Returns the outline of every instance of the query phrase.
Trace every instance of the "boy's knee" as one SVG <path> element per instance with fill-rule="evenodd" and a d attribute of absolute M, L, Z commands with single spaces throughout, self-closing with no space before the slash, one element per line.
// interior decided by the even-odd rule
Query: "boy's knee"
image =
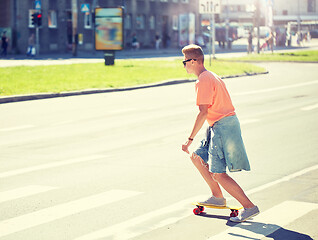
<path fill-rule="evenodd" d="M 193 163 L 195 163 L 201 160 L 199 159 L 200 157 L 194 153 L 192 153 L 190 157 L 190 159 L 191 159 Z"/>
<path fill-rule="evenodd" d="M 203 161 L 203 159 L 198 155 L 194 153 L 192 153 L 190 157 L 190 158 L 192 161 L 194 165 L 198 167 L 202 165 L 203 167 L 208 169 L 209 167 L 209 165 Z"/>
<path fill-rule="evenodd" d="M 216 182 L 220 182 L 218 181 L 220 180 L 227 174 L 225 173 L 212 173 L 212 177 Z"/>

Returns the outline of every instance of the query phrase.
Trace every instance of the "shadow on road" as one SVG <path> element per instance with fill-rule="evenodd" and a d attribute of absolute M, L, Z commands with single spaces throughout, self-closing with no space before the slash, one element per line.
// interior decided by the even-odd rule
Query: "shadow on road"
<path fill-rule="evenodd" d="M 276 240 L 313 240 L 310 236 L 297 232 L 286 229 L 275 224 L 267 224 L 258 222 L 254 222 L 248 221 L 243 223 L 239 223 L 239 224 L 228 221 L 226 225 L 230 226 L 234 228 L 239 228 L 250 231 L 254 233 L 263 235 L 268 238 Z M 229 235 L 240 237 L 243 239 L 250 239 L 255 240 L 260 238 L 254 238 L 242 235 L 241 234 L 229 233 Z"/>
<path fill-rule="evenodd" d="M 217 219 L 225 220 L 227 221 L 226 225 L 229 226 L 234 229 L 235 228 L 240 228 L 258 234 L 263 235 L 268 238 L 275 240 L 312 240 L 314 239 L 305 234 L 289 230 L 282 227 L 278 225 L 273 224 L 269 224 L 258 222 L 247 221 L 242 223 L 235 223 L 230 221 L 228 216 L 224 216 L 208 214 L 203 212 L 199 216 L 201 217 Z M 259 238 L 255 238 L 234 233 L 227 233 L 230 235 L 242 238 L 242 239 L 259 240 Z"/>

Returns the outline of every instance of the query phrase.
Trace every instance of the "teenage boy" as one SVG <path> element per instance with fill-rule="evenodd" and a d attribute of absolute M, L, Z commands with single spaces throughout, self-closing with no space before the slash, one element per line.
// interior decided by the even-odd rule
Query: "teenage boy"
<path fill-rule="evenodd" d="M 242 189 L 226 172 L 226 166 L 230 172 L 234 172 L 244 170 L 249 171 L 250 167 L 241 134 L 240 124 L 237 117 L 229 94 L 224 83 L 221 78 L 211 71 L 207 71 L 204 65 L 204 54 L 201 47 L 193 44 L 185 47 L 181 50 L 184 56 L 183 64 L 188 74 L 195 74 L 198 78 L 195 85 L 196 93 L 196 103 L 199 107 L 199 111 L 192 131 L 188 139 L 182 146 L 182 150 L 189 154 L 188 148 L 206 120 L 209 125 L 205 137 L 201 142 L 200 146 L 190 157 L 192 161 L 210 188 L 212 193 L 212 197 L 199 203 L 209 205 L 222 206 L 226 206 L 226 202 L 221 190 L 220 185 L 241 204 L 244 208 L 237 217 L 231 217 L 230 220 L 234 222 L 243 222 L 258 214 L 260 209 L 251 202 Z M 211 165 L 207 164 L 209 159 L 211 159 Z"/>

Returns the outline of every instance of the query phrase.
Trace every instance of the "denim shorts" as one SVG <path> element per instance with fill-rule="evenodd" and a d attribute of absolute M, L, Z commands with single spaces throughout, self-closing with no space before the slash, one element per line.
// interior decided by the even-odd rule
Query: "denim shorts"
<path fill-rule="evenodd" d="M 241 130 L 239 121 L 236 115 L 225 117 L 218 121 L 214 123 L 214 125 L 207 128 L 205 136 L 200 145 L 194 152 L 196 155 L 200 156 L 205 163 L 209 163 L 209 168 L 210 172 L 215 173 L 226 173 L 226 166 L 230 172 L 234 172 L 243 170 L 250 171 L 250 166 L 241 134 Z"/>

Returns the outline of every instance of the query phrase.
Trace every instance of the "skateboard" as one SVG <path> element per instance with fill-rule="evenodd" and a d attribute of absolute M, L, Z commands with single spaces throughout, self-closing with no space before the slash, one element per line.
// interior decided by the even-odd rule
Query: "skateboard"
<path fill-rule="evenodd" d="M 191 203 L 197 207 L 193 209 L 193 213 L 196 215 L 200 215 L 204 210 L 206 206 L 206 208 L 223 209 L 229 209 L 231 210 L 230 217 L 234 217 L 238 216 L 239 210 L 243 208 L 241 205 L 241 207 L 237 206 L 227 205 L 223 207 L 217 206 L 208 205 L 197 203 L 199 202 L 194 202 L 196 203 Z"/>

